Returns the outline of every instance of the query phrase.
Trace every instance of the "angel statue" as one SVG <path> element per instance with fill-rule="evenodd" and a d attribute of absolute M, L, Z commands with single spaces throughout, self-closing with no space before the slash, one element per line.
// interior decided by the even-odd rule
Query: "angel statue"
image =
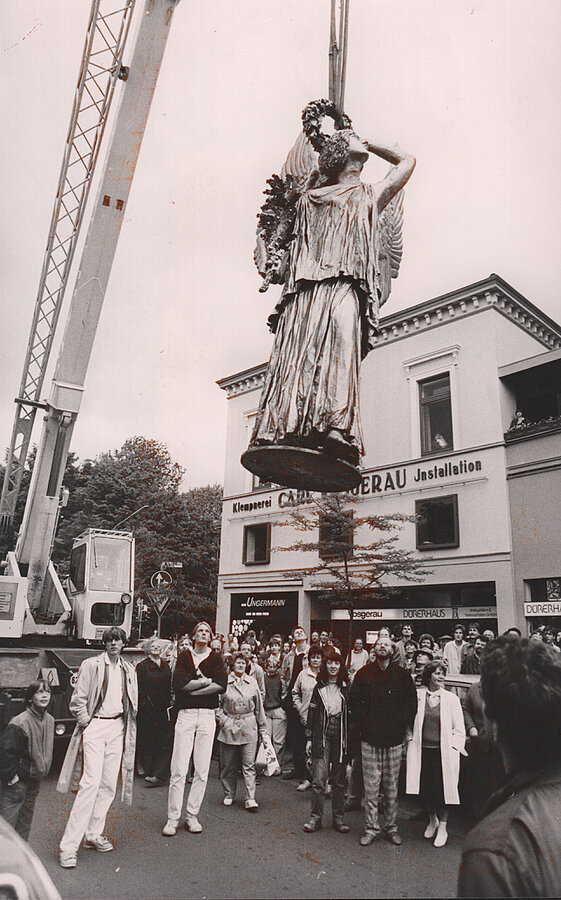
<path fill-rule="evenodd" d="M 280 174 L 269 180 L 268 198 L 260 214 L 255 262 L 264 279 L 261 291 L 271 283 L 283 283 L 281 296 L 269 323 L 275 338 L 249 449 L 242 457 L 242 463 L 253 472 L 275 483 L 312 490 L 346 490 L 361 482 L 358 467 L 363 450 L 359 410 L 359 364 L 372 348 L 381 306 L 389 297 L 392 277 L 397 277 L 402 251 L 403 189 L 414 169 L 415 158 L 398 150 L 358 138 L 347 115 L 340 114 L 330 101 L 312 101 L 302 113 L 303 129 Z M 361 172 L 370 152 L 393 164 L 385 178 L 373 186 L 361 182 Z M 320 129 L 325 115 L 334 119 L 334 131 L 330 136 Z"/>

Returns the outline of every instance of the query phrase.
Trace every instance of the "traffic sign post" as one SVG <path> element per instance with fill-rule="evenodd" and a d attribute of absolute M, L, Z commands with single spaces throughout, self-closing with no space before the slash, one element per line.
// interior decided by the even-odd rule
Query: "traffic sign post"
<path fill-rule="evenodd" d="M 151 580 L 151 585 L 153 588 L 160 589 L 168 587 L 172 584 L 172 576 L 166 571 L 160 570 L 152 575 Z"/>
<path fill-rule="evenodd" d="M 165 611 L 171 602 L 172 597 L 165 593 L 166 587 L 161 587 L 149 592 L 147 598 L 149 601 L 157 616 L 157 635 L 160 636 L 162 618 Z"/>

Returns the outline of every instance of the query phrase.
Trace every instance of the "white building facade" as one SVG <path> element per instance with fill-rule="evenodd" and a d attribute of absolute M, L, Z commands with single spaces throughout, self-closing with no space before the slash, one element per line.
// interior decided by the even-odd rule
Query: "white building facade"
<path fill-rule="evenodd" d="M 374 601 L 356 614 L 355 633 L 368 637 L 383 624 L 413 623 L 415 633 L 451 634 L 454 621 L 477 621 L 495 630 L 524 623 L 523 596 L 518 596 L 513 572 L 511 520 L 504 435 L 515 413 L 516 398 L 498 372 L 519 360 L 561 349 L 561 328 L 499 277 L 492 277 L 381 319 L 377 345 L 361 365 L 361 415 L 365 447 L 361 485 L 355 492 L 360 499 L 360 514 L 402 513 L 419 519 L 405 524 L 400 533 L 400 545 L 418 555 L 427 574 L 422 584 L 402 584 L 398 601 Z M 315 553 L 285 550 L 303 537 L 290 525 L 290 509 L 309 500 L 303 492 L 258 483 L 239 461 L 249 442 L 266 366 L 262 365 L 219 381 L 229 398 L 217 620 L 218 632 L 253 630 L 286 634 L 298 622 L 306 628 L 327 628 L 343 639 L 348 625 L 344 610 L 330 610 L 303 571 L 318 563 Z"/>

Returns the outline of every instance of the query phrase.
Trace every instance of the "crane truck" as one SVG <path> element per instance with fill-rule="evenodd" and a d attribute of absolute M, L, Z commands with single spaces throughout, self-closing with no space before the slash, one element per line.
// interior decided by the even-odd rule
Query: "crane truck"
<path fill-rule="evenodd" d="M 5 529 L 12 524 L 36 413 L 43 409 L 43 425 L 21 525 L 14 550 L 7 553 L 0 579 L 0 729 L 21 709 L 25 687 L 38 676 L 46 677 L 52 685 L 56 737 L 65 738 L 73 727 L 67 706 L 79 665 L 86 656 L 96 652 L 105 628 L 117 624 L 130 636 L 134 596 L 134 536 L 128 531 L 88 529 L 73 541 L 68 578 L 63 585 L 50 558 L 59 515 L 69 495 L 62 482 L 72 436 L 80 408 L 87 370 L 142 140 L 177 0 L 93 0 L 25 361 L 0 505 L 0 527 Z M 120 93 L 105 161 L 100 175 L 48 401 L 42 399 L 43 384 L 74 255 L 113 98 Z M 124 52 L 133 23 L 137 32 L 129 63 L 124 65 Z"/>

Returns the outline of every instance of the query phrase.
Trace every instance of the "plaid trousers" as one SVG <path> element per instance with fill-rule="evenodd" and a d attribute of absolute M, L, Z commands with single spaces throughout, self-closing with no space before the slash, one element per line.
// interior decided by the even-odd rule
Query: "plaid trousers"
<path fill-rule="evenodd" d="M 389 832 L 397 832 L 397 805 L 398 782 L 402 759 L 402 744 L 394 746 L 381 748 L 362 742 L 361 746 L 365 799 L 365 831 L 377 834 L 380 830 L 378 809 L 379 795 L 381 786 L 384 797 L 385 830 Z"/>

